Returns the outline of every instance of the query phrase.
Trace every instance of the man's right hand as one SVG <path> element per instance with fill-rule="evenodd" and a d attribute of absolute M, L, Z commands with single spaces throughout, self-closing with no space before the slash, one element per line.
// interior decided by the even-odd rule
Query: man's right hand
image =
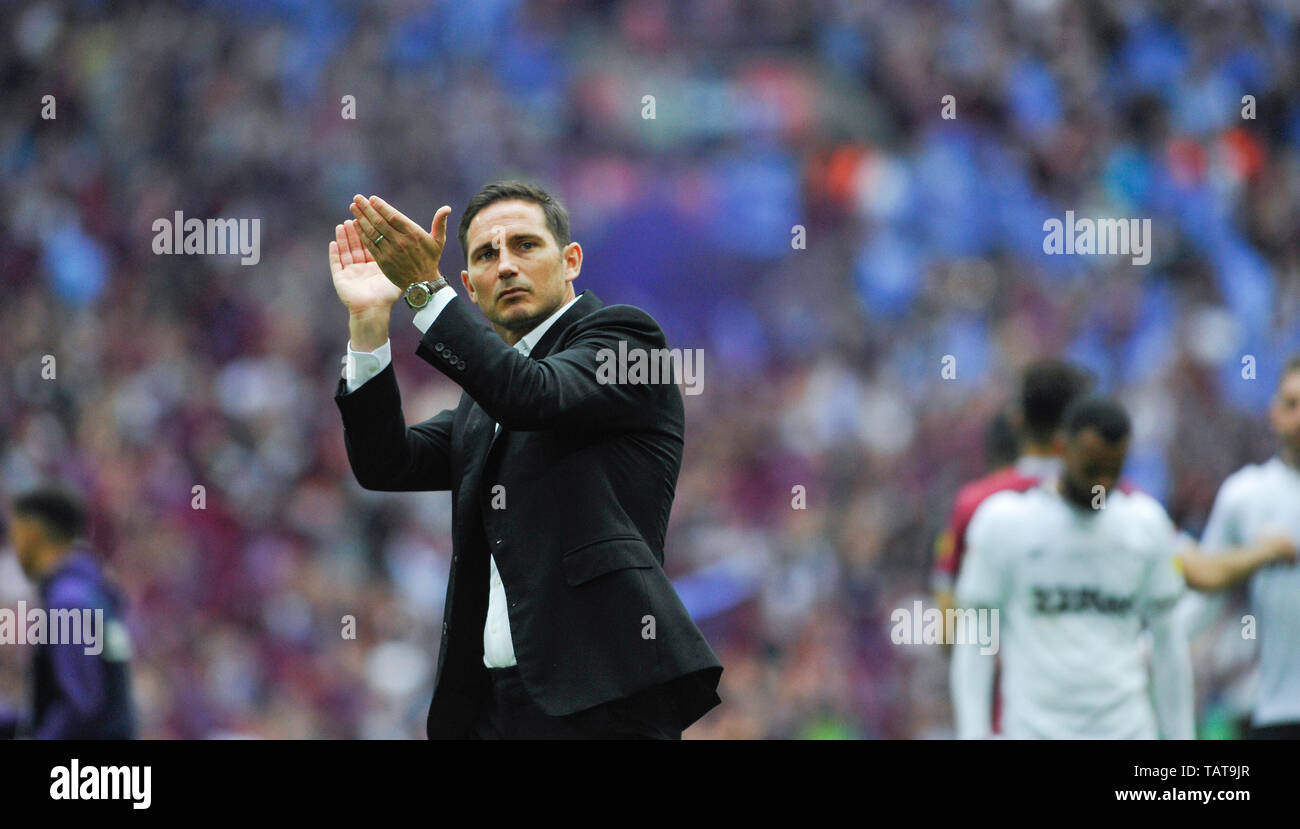
<path fill-rule="evenodd" d="M 352 219 L 336 227 L 336 240 L 329 244 L 329 257 L 334 286 L 340 299 L 353 317 L 361 316 L 372 317 L 379 315 L 386 317 L 392 306 L 402 295 L 402 290 L 386 277 L 375 260 L 362 244 L 359 232 Z"/>
<path fill-rule="evenodd" d="M 336 227 L 336 240 L 329 244 L 329 257 L 334 286 L 339 297 L 349 312 L 350 348 L 360 351 L 372 351 L 387 342 L 389 322 L 392 306 L 402 295 L 402 290 L 386 277 L 375 260 L 362 244 L 358 229 L 352 219 Z"/>

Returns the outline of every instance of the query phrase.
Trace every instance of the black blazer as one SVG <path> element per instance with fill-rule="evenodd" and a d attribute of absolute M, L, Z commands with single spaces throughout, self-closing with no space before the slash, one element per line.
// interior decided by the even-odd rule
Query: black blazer
<path fill-rule="evenodd" d="M 349 395 L 341 379 L 334 399 L 342 415 L 347 454 L 356 479 L 364 489 L 384 491 L 452 490 L 453 550 L 434 693 L 427 721 L 429 738 L 466 737 L 489 686 L 482 648 L 489 587 L 489 549 L 495 558 L 507 598 L 512 638 L 521 678 L 531 698 L 549 715 L 566 715 L 664 683 L 675 693 L 684 729 L 721 701 L 716 690 L 723 667 L 684 607 L 663 570 L 663 544 L 683 452 L 684 414 L 681 393 L 675 384 L 601 384 L 596 377 L 600 349 L 666 348 L 664 334 L 650 315 L 627 304 L 606 307 L 588 290 L 554 323 L 526 358 L 473 315 L 466 299 L 453 298 L 422 338 L 416 353 L 465 389 L 458 406 L 407 429 L 392 364 Z M 494 487 L 503 485 L 504 508 L 493 509 Z"/>

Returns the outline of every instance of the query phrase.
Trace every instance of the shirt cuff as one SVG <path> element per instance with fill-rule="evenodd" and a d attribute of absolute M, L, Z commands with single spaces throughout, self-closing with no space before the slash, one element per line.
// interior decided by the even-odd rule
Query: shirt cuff
<path fill-rule="evenodd" d="M 347 383 L 348 394 L 353 392 L 367 381 L 381 372 L 391 363 L 391 340 L 387 341 L 372 351 L 357 351 L 352 348 L 349 341 L 347 352 L 343 360 L 343 377 Z"/>
<path fill-rule="evenodd" d="M 450 301 L 456 297 L 456 292 L 449 285 L 438 290 L 433 296 L 427 306 L 416 313 L 413 319 L 413 324 L 423 333 L 427 332 L 442 311 Z"/>

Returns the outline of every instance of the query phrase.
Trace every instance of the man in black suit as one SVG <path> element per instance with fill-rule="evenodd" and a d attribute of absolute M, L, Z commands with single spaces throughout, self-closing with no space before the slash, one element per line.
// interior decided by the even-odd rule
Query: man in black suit
<path fill-rule="evenodd" d="M 684 607 L 662 569 L 664 538 L 682 455 L 684 416 L 681 394 L 671 378 L 633 383 L 601 368 L 615 354 L 666 353 L 665 337 L 649 314 L 628 305 L 605 306 L 590 291 L 574 296 L 583 250 L 571 240 L 565 208 L 542 190 L 519 181 L 485 186 L 468 204 L 457 234 L 468 261 L 461 283 L 493 328 L 484 327 L 438 271 L 451 207 L 439 208 L 428 233 L 381 199 L 356 197 L 350 207 L 355 219 L 338 226 L 329 253 L 334 285 L 349 312 L 351 340 L 335 400 L 343 419 L 348 458 L 359 484 L 372 491 L 452 491 L 453 549 L 435 687 L 427 724 L 429 738 L 679 738 L 684 729 L 721 701 L 716 692 L 722 666 Z M 413 323 L 424 332 L 416 353 L 464 389 L 459 405 L 409 428 L 405 424 L 387 336 L 390 309 L 400 297 L 416 312 Z"/>

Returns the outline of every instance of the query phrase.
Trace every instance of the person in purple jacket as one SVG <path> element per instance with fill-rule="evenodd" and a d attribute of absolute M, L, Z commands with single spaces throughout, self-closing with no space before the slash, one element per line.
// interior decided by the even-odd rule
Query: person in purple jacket
<path fill-rule="evenodd" d="M 0 737 L 29 737 L 35 739 L 133 739 L 136 735 L 136 718 L 131 694 L 129 669 L 130 643 L 123 621 L 124 603 L 120 592 L 107 579 L 96 557 L 84 543 L 85 511 L 77 497 L 58 487 L 45 487 L 15 497 L 12 508 L 11 544 L 27 577 L 38 586 L 40 603 L 20 615 L 11 610 L 27 641 L 35 641 L 29 679 L 31 709 L 24 713 L 0 711 Z"/>

